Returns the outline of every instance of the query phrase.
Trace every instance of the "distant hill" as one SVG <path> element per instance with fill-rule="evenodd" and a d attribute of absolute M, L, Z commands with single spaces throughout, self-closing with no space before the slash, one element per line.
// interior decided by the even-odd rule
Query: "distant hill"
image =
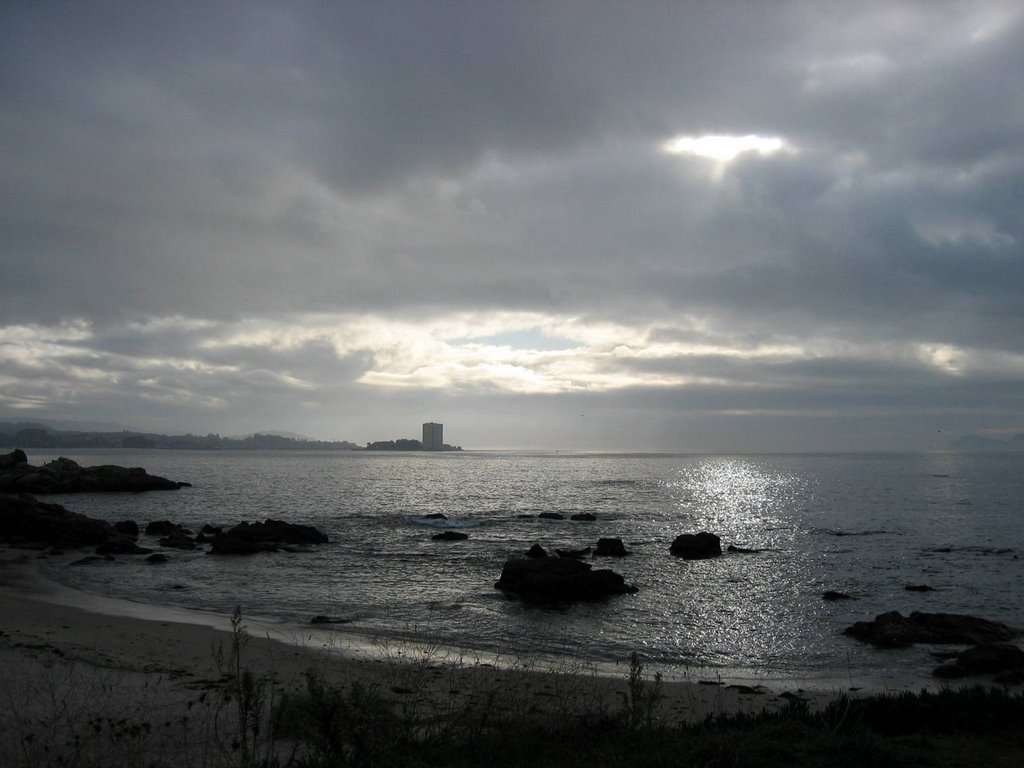
<path fill-rule="evenodd" d="M 0 421 L 0 446 L 23 448 L 112 448 L 222 450 L 361 450 L 360 446 L 348 441 L 325 441 L 268 433 L 256 433 L 240 438 L 223 437 L 218 434 L 196 435 L 192 434 L 170 435 L 124 430 L 111 431 L 69 430 L 57 429 L 48 424 L 34 421 Z"/>
<path fill-rule="evenodd" d="M 970 435 L 959 437 L 949 445 L 953 450 L 970 451 L 1024 451 L 1024 433 L 1018 433 L 1006 439 L 1002 439 Z"/>
<path fill-rule="evenodd" d="M 258 432 L 228 436 L 232 439 L 236 439 L 241 440 L 251 438 L 260 435 L 280 437 L 301 441 L 315 441 L 315 439 L 305 435 L 297 433 L 281 430 L 259 430 Z"/>

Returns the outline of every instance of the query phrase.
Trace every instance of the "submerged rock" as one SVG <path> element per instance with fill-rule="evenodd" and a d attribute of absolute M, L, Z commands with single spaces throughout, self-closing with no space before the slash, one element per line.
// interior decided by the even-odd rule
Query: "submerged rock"
<path fill-rule="evenodd" d="M 554 512 L 543 512 L 536 516 L 540 519 L 555 520 L 564 520 L 564 515 Z"/>
<path fill-rule="evenodd" d="M 844 630 L 844 634 L 880 648 L 906 647 L 916 643 L 957 644 L 981 644 L 1007 641 L 1019 635 L 1020 631 L 1012 628 L 1005 624 L 962 614 L 913 612 L 908 618 L 896 611 L 878 615 L 871 622 L 857 622 Z"/>
<path fill-rule="evenodd" d="M 677 537 L 670 546 L 670 554 L 687 559 L 707 559 L 717 557 L 722 555 L 720 539 L 717 535 L 707 532 L 702 532 L 695 534 L 683 534 Z"/>
<path fill-rule="evenodd" d="M 822 599 L 826 601 L 832 601 L 853 600 L 858 599 L 850 595 L 837 591 L 829 590 L 822 593 Z"/>
<path fill-rule="evenodd" d="M 513 594 L 529 603 L 563 603 L 600 601 L 614 595 L 634 593 L 638 589 L 625 583 L 624 578 L 614 571 L 603 569 L 593 570 L 591 565 L 574 559 L 558 558 L 530 558 L 516 557 L 505 561 L 500 578 L 494 585 L 497 589 Z"/>
<path fill-rule="evenodd" d="M 555 551 L 558 557 L 580 559 L 591 553 L 591 546 L 579 549 L 556 549 Z"/>
<path fill-rule="evenodd" d="M 468 539 L 469 535 L 463 532 L 447 530 L 446 531 L 433 535 L 431 540 L 444 541 L 462 541 Z"/>
<path fill-rule="evenodd" d="M 578 513 L 570 515 L 570 519 L 573 521 L 583 521 L 592 522 L 597 520 L 597 516 L 592 513 Z"/>

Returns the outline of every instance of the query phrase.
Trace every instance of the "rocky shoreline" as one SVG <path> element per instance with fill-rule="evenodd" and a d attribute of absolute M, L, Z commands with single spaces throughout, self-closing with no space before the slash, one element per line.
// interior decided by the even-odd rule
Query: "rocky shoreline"
<path fill-rule="evenodd" d="M 38 494 L 101 491 L 177 490 L 190 484 L 150 475 L 144 469 L 108 466 L 84 468 L 64 457 L 37 468 L 29 465 L 23 450 L 0 456 L 0 541 L 17 548 L 58 550 L 92 548 L 93 553 L 75 563 L 144 556 L 149 564 L 167 563 L 171 556 L 138 543 L 140 530 L 157 539 L 162 550 L 193 550 L 209 544 L 208 554 L 232 556 L 283 551 L 308 551 L 310 547 L 330 543 L 327 535 L 311 526 L 270 519 L 260 522 L 242 521 L 227 529 L 207 523 L 197 534 L 169 520 L 150 521 L 143 527 L 131 520 L 112 523 L 73 512 L 58 504 L 44 502 L 25 492 L 10 493 L 10 489 L 36 488 Z M 934 669 L 933 676 L 944 679 L 984 675 L 1003 685 L 1024 685 L 1024 650 L 1013 643 L 1024 634 L 1020 629 L 972 616 L 943 613 L 911 613 L 907 618 L 895 610 L 849 626 L 843 634 L 881 649 L 906 647 L 915 643 L 962 646 L 959 650 L 935 652 L 932 656 L 944 663 Z M 566 605 L 576 602 L 594 602 L 634 593 L 638 590 L 612 569 L 600 569 L 580 560 L 584 557 L 624 557 L 630 553 L 620 539 L 601 538 L 594 548 L 549 552 L 539 544 L 507 558 L 493 587 L 527 604 Z M 686 561 L 756 555 L 761 551 L 730 546 L 723 552 L 719 537 L 706 531 L 676 536 L 667 552 Z M 431 537 L 438 540 L 465 541 L 467 533 L 448 531 Z M 857 599 L 849 595 L 829 590 L 822 595 L 824 600 Z M 907 591 L 923 591 L 927 586 L 908 586 Z M 586 523 L 595 518 L 579 516 Z"/>

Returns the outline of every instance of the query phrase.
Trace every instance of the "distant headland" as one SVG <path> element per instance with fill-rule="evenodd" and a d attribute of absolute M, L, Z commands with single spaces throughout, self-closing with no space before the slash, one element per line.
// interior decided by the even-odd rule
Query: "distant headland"
<path fill-rule="evenodd" d="M 379 451 L 461 451 L 462 447 L 449 445 L 439 441 L 429 446 L 417 439 L 404 439 L 369 442 L 364 447 L 349 441 L 326 441 L 269 432 L 233 437 L 212 433 L 201 435 L 189 433 L 173 435 L 126 430 L 116 431 L 86 431 L 57 429 L 40 422 L 0 421 L 0 446 L 43 449 L 104 448 L 202 450 L 278 450 Z"/>

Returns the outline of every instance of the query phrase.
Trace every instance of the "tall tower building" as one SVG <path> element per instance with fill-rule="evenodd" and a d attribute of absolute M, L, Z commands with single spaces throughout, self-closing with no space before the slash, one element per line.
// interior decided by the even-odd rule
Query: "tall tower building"
<path fill-rule="evenodd" d="M 443 424 L 430 422 L 422 424 L 422 444 L 424 450 L 441 450 L 443 445 Z"/>

